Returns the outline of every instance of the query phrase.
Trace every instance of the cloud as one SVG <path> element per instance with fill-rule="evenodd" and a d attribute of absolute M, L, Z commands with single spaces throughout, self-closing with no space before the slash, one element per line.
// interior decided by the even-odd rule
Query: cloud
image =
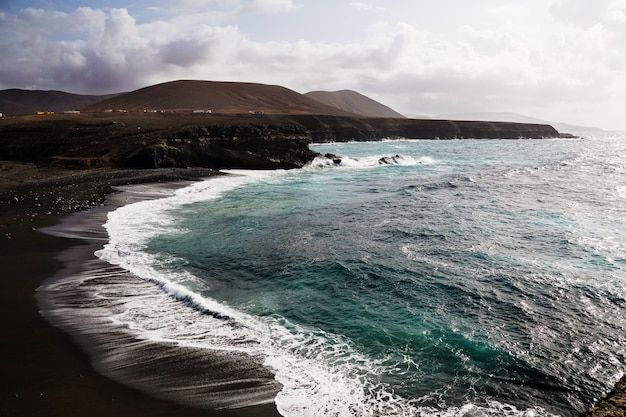
<path fill-rule="evenodd" d="M 361 11 L 385 11 L 386 9 L 385 7 L 372 5 L 362 2 L 350 2 L 349 5 L 352 8 Z"/>
<path fill-rule="evenodd" d="M 54 11 L 46 11 L 39 9 L 29 8 L 19 11 L 17 15 L 13 15 L 6 13 L 2 13 L 2 28 L 0 32 L 13 33 L 20 39 L 24 36 L 31 36 L 34 30 L 40 36 L 52 36 L 69 32 L 85 32 L 91 30 L 93 23 L 102 19 L 104 15 L 103 11 L 82 7 L 69 14 L 64 12 Z"/>
<path fill-rule="evenodd" d="M 180 69 L 192 69 L 201 65 L 208 68 L 229 63 L 231 56 L 242 36 L 234 27 L 214 27 L 197 23 L 198 17 L 192 18 L 194 25 L 182 26 L 180 18 L 143 25 L 139 25 L 126 9 L 95 10 L 83 8 L 71 14 L 57 13 L 44 13 L 38 10 L 30 9 L 9 17 L 4 34 L 0 38 L 0 53 L 4 58 L 0 64 L 0 78 L 4 88 L 14 87 L 63 90 L 81 93 L 101 93 L 132 89 L 147 85 L 152 81 L 169 79 L 169 74 L 184 75 Z M 63 36 L 72 34 L 69 30 L 85 32 L 80 40 L 64 40 Z M 206 73 L 204 78 L 211 78 L 211 73 Z"/>
<path fill-rule="evenodd" d="M 249 8 L 255 12 L 272 13 L 288 11 L 293 9 L 296 7 L 291 0 L 253 0 Z"/>
<path fill-rule="evenodd" d="M 599 26 L 610 32 L 616 39 L 619 42 L 626 40 L 626 0 L 597 0 L 593 2 L 589 2 L 582 0 L 561 0 L 552 4 L 549 9 L 552 16 L 558 21 L 565 25 L 577 27 L 586 30 L 595 26 Z"/>
<path fill-rule="evenodd" d="M 79 8 L 70 13 L 25 9 L 15 14 L 0 12 L 0 88 L 59 89 L 72 92 L 99 94 L 131 90 L 159 82 L 177 79 L 193 79 L 247 81 L 282 85 L 300 92 L 351 88 L 380 100 L 401 112 L 431 114 L 481 110 L 486 111 L 511 110 L 547 118 L 540 110 L 556 115 L 561 111 L 577 120 L 573 103 L 604 103 L 598 109 L 610 104 L 619 108 L 626 93 L 626 82 L 622 75 L 626 60 L 623 50 L 623 29 L 610 23 L 621 20 L 625 1 L 606 1 L 598 22 L 583 16 L 587 3 L 575 0 L 555 2 L 549 12 L 560 16 L 551 25 L 526 19 L 533 14 L 516 6 L 499 6 L 486 12 L 502 20 L 507 27 L 468 24 L 440 32 L 410 23 L 373 23 L 357 42 L 316 42 L 305 39 L 290 41 L 258 42 L 246 35 L 238 25 L 226 24 L 238 13 L 243 15 L 290 12 L 300 7 L 289 0 L 243 1 L 220 2 L 219 8 L 176 15 L 140 24 L 126 9 L 103 9 Z M 574 13 L 579 19 L 566 19 L 568 13 Z M 579 7 L 574 12 L 565 6 Z"/>
<path fill-rule="evenodd" d="M 551 14 L 557 19 L 569 24 L 573 24 L 585 26 L 591 26 L 604 19 L 608 7 L 614 1 L 608 0 L 594 0 L 593 2 L 584 0 L 561 0 L 552 3 L 549 9 Z"/>
<path fill-rule="evenodd" d="M 626 23 L 626 0 L 621 0 L 619 1 L 615 1 L 610 4 L 607 9 L 607 20 L 613 22 L 617 24 L 622 24 Z"/>

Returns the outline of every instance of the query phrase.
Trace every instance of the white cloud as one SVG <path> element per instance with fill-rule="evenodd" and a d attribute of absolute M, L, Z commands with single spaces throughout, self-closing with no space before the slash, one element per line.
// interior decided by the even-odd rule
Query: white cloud
<path fill-rule="evenodd" d="M 295 8 L 295 6 L 291 0 L 253 0 L 250 7 L 254 12 L 273 13 L 287 11 L 291 10 Z"/>
<path fill-rule="evenodd" d="M 620 25 L 611 24 L 621 19 L 626 0 L 604 2 L 605 8 L 596 14 L 598 21 L 584 15 L 588 3 L 577 0 L 555 2 L 536 22 L 530 9 L 516 5 L 503 5 L 484 11 L 495 24 L 478 26 L 468 19 L 465 25 L 437 30 L 410 23 L 388 21 L 371 24 L 356 42 L 316 42 L 306 39 L 265 42 L 255 41 L 237 25 L 237 15 L 258 19 L 267 13 L 296 12 L 310 13 L 292 1 L 278 0 L 244 2 L 236 0 L 204 1 L 193 6 L 209 8 L 140 24 L 126 9 L 101 9 L 81 8 L 69 13 L 25 9 L 15 14 L 0 12 L 0 88 L 60 89 L 80 93 L 105 93 L 129 90 L 172 79 L 191 79 L 247 81 L 283 85 L 301 92 L 319 89 L 329 90 L 351 88 L 380 100 L 401 112 L 428 114 L 506 110 L 565 121 L 604 125 L 615 113 L 613 108 L 623 108 L 626 94 L 624 41 L 626 36 Z M 361 7 L 359 3 L 353 2 L 349 7 Z M 556 14 L 558 19 L 546 24 Z"/>
<path fill-rule="evenodd" d="M 626 0 L 618 0 L 620 1 L 615 1 L 611 3 L 608 7 L 607 14 L 607 20 L 615 22 L 619 24 L 622 24 L 626 22 Z"/>
<path fill-rule="evenodd" d="M 592 25 L 602 20 L 606 15 L 606 11 L 608 7 L 612 2 L 611 0 L 596 0 L 592 1 L 584 0 L 560 0 L 552 3 L 550 7 L 550 11 L 555 18 L 561 20 L 566 23 L 587 26 Z"/>
<path fill-rule="evenodd" d="M 385 7 L 372 5 L 362 2 L 350 2 L 349 4 L 351 8 L 361 11 L 383 11 L 387 10 Z"/>

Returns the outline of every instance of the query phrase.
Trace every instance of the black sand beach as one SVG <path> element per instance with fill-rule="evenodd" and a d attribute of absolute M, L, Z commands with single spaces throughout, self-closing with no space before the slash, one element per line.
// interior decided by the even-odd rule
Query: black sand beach
<path fill-rule="evenodd" d="M 79 240 L 43 234 L 40 229 L 56 225 L 71 213 L 102 205 L 112 186 L 134 183 L 192 180 L 216 175 L 215 171 L 204 169 L 125 170 L 111 169 L 78 171 L 39 169 L 32 165 L 2 162 L 0 174 L 0 253 L 3 272 L 0 281 L 0 301 L 5 324 L 1 345 L 0 366 L 3 371 L 1 386 L 0 416 L 82 416 L 86 415 L 149 416 L 278 416 L 274 404 L 233 410 L 208 410 L 197 403 L 183 405 L 154 397 L 112 381 L 94 370 L 92 359 L 72 337 L 52 325 L 41 316 L 36 298 L 36 290 L 44 281 L 68 267 L 57 256 L 68 249 L 78 257 L 87 256 L 94 251 Z M 181 365 L 173 362 L 180 354 L 179 350 L 154 371 L 167 373 L 167 368 Z M 150 347 L 140 348 L 141 353 L 163 358 L 168 357 L 168 352 Z M 214 358 L 202 357 L 208 370 L 203 376 L 219 371 Z M 195 373 L 191 366 L 179 373 L 180 381 L 193 377 Z M 75 259 L 77 266 L 86 259 Z"/>
<path fill-rule="evenodd" d="M 104 205 L 106 195 L 111 196 L 115 185 L 157 182 L 190 181 L 217 175 L 215 171 L 208 169 L 176 169 L 138 170 L 104 169 L 80 171 L 35 168 L 34 165 L 0 161 L 0 260 L 2 267 L 0 278 L 0 304 L 5 326 L 0 344 L 0 365 L 3 375 L 0 385 L 0 416 L 82 416 L 86 415 L 147 416 L 230 416 L 235 417 L 258 416 L 278 416 L 274 404 L 231 410 L 210 410 L 197 392 L 188 391 L 190 400 L 183 404 L 158 398 L 118 383 L 104 376 L 106 369 L 95 370 L 93 359 L 75 339 L 43 318 L 37 300 L 37 290 L 46 281 L 77 272 L 81 268 L 113 268 L 92 257 L 94 247 L 81 240 L 47 234 L 41 231 L 64 221 L 72 224 L 72 213 Z M 218 356 L 200 355 L 195 351 L 138 343 L 127 353 L 158 358 L 161 366 L 148 367 L 148 371 L 168 378 L 168 369 L 177 371 L 169 373 L 175 385 L 203 378 L 228 376 L 228 367 L 220 369 Z M 623 379 L 607 397 L 584 416 L 623 416 L 626 386 Z M 118 340 L 107 340 L 113 349 L 127 336 L 121 333 Z M 185 358 L 191 366 L 180 369 L 179 358 Z M 200 363 L 205 371 L 199 374 L 194 366 Z M 114 206 L 100 208 L 101 216 Z M 147 370 L 138 368 L 130 370 L 139 374 Z"/>

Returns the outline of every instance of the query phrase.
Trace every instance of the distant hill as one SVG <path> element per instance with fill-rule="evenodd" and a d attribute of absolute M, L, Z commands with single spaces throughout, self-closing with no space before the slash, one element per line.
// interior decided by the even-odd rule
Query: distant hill
<path fill-rule="evenodd" d="M 341 116 L 354 116 L 354 114 L 326 105 L 287 88 L 279 86 L 251 83 L 186 80 L 179 80 L 146 87 L 105 100 L 85 108 L 85 111 L 103 111 L 107 109 L 135 111 L 152 110 L 210 110 L 215 113 L 238 114 L 258 111 L 269 114 L 319 114 Z"/>
<path fill-rule="evenodd" d="M 342 90 L 333 92 L 323 91 L 315 91 L 304 94 L 305 96 L 313 99 L 321 103 L 349 112 L 359 115 L 371 117 L 405 118 L 405 116 L 378 102 L 357 92 L 350 90 Z"/>
<path fill-rule="evenodd" d="M 5 115 L 25 115 L 32 114 L 38 111 L 49 111 L 58 112 L 78 110 L 109 98 L 116 96 L 116 94 L 104 95 L 81 95 L 52 90 L 36 90 L 9 89 L 0 91 L 0 111 Z"/>
<path fill-rule="evenodd" d="M 420 119 L 425 120 L 432 119 L 431 117 L 423 115 L 411 113 L 407 113 L 406 115 L 405 113 L 405 117 L 412 119 Z"/>
<path fill-rule="evenodd" d="M 467 121 L 471 120 L 476 121 L 497 121 L 523 123 L 540 124 L 548 124 L 552 126 L 561 133 L 568 133 L 577 134 L 595 132 L 600 132 L 603 130 L 597 127 L 579 126 L 563 123 L 555 122 L 551 122 L 532 117 L 526 116 L 511 112 L 477 112 L 475 113 L 447 114 L 442 114 L 437 116 L 438 119 L 451 120 L 458 120 Z"/>

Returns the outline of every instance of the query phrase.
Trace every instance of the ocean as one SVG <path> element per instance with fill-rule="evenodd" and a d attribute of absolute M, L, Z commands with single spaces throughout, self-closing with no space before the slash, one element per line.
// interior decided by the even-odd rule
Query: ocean
<path fill-rule="evenodd" d="M 282 416 L 575 416 L 606 394 L 624 374 L 626 359 L 626 135 L 608 133 L 576 139 L 522 140 L 392 140 L 377 142 L 314 144 L 311 149 L 337 157 L 320 157 L 304 169 L 284 171 L 237 171 L 165 192 L 158 198 L 125 205 L 109 213 L 105 227 L 109 237 L 96 256 L 137 276 L 157 292 L 149 298 L 143 291 L 110 292 L 101 302 L 125 306 L 108 319 L 134 332 L 142 339 L 258 359 L 280 385 L 272 395 Z M 225 404 L 230 408 L 267 401 L 266 397 Z"/>

